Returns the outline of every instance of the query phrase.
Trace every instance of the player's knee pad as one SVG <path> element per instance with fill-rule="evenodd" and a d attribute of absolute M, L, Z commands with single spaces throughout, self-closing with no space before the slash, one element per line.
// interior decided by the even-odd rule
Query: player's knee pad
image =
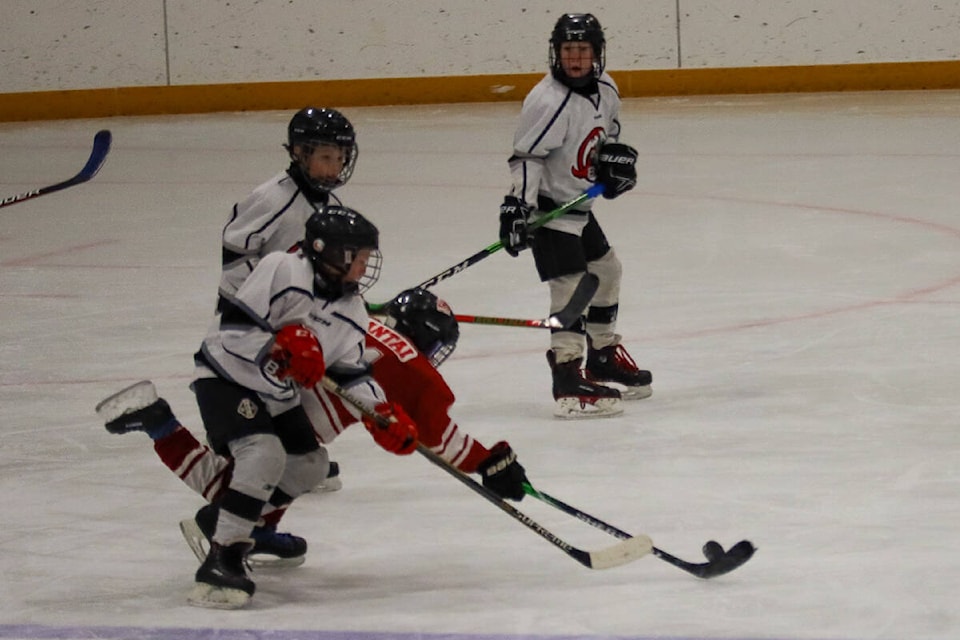
<path fill-rule="evenodd" d="M 234 468 L 229 487 L 262 501 L 267 501 L 283 475 L 287 455 L 278 437 L 272 434 L 257 433 L 230 442 L 229 446 L 231 455 L 234 460 Z"/>
<path fill-rule="evenodd" d="M 596 275 L 599 280 L 599 286 L 591 304 L 598 307 L 607 307 L 617 304 L 619 300 L 620 286 L 622 274 L 622 265 L 612 248 L 598 260 L 588 263 L 588 271 Z"/>
<path fill-rule="evenodd" d="M 585 274 L 582 271 L 574 274 L 570 274 L 551 279 L 548 282 L 551 302 L 550 307 L 551 314 L 559 311 L 565 307 L 570 300 L 580 281 Z"/>
<path fill-rule="evenodd" d="M 327 478 L 330 466 L 329 457 L 326 448 L 320 447 L 316 450 L 305 454 L 288 455 L 284 474 L 280 481 L 279 488 L 284 492 L 294 498 L 311 490 Z"/>

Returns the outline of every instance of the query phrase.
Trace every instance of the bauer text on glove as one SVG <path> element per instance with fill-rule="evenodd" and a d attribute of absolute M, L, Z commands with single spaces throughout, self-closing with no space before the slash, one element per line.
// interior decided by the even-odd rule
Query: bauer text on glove
<path fill-rule="evenodd" d="M 477 471 L 482 477 L 482 482 L 485 487 L 502 498 L 507 498 L 518 501 L 522 500 L 525 494 L 523 484 L 528 482 L 524 468 L 518 461 L 515 453 L 507 442 L 501 440 L 490 451 L 490 455 L 478 465 Z"/>
<path fill-rule="evenodd" d="M 269 358 L 276 366 L 275 376 L 282 380 L 291 378 L 303 387 L 311 387 L 318 383 L 325 373 L 325 364 L 322 349 L 315 335 L 307 328 L 302 325 L 288 325 L 281 328 L 276 334 Z"/>
<path fill-rule="evenodd" d="M 638 152 L 628 145 L 617 142 L 605 143 L 599 150 L 597 166 L 597 183 L 604 186 L 603 198 L 613 199 L 635 187 L 637 180 L 636 163 L 638 156 Z"/>
<path fill-rule="evenodd" d="M 533 209 L 514 196 L 506 195 L 500 209 L 500 242 L 509 255 L 515 257 L 524 249 L 529 246 L 528 228 L 528 217 Z"/>
<path fill-rule="evenodd" d="M 374 439 L 381 447 L 390 452 L 399 455 L 408 455 L 415 451 L 417 446 L 418 433 L 415 423 L 398 403 L 385 402 L 376 406 L 375 412 L 382 417 L 387 419 L 385 423 L 367 417 L 363 417 L 363 422 Z"/>

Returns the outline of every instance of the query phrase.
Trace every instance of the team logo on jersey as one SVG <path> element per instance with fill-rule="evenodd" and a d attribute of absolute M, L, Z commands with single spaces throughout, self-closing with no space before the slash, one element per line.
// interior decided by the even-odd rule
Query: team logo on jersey
<path fill-rule="evenodd" d="M 418 353 L 415 347 L 404 337 L 391 328 L 383 324 L 371 319 L 368 326 L 368 335 L 376 340 L 397 357 L 400 362 L 406 362 L 416 357 Z"/>
<path fill-rule="evenodd" d="M 237 406 L 237 413 L 248 420 L 252 420 L 256 415 L 258 411 L 258 407 L 253 401 L 248 398 L 243 398 Z"/>
<path fill-rule="evenodd" d="M 586 180 L 593 182 L 596 178 L 596 157 L 600 146 L 605 138 L 605 130 L 601 127 L 594 127 L 587 135 L 581 143 L 578 150 L 576 161 L 578 163 L 571 167 L 571 174 L 576 178 Z"/>

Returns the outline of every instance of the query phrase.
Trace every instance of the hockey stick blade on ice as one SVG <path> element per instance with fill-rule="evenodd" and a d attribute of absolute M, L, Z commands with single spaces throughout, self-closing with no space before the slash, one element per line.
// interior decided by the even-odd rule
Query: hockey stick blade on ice
<path fill-rule="evenodd" d="M 88 181 L 96 175 L 103 165 L 110 150 L 112 139 L 112 133 L 108 130 L 101 130 L 95 135 L 92 150 L 86 163 L 79 173 L 65 181 L 5 198 L 0 203 L 0 208 L 23 202 L 41 196 L 68 188 Z"/>
<path fill-rule="evenodd" d="M 503 500 L 485 487 L 454 467 L 437 454 L 422 444 L 417 444 L 417 451 L 435 465 L 475 492 L 581 564 L 592 569 L 607 569 L 623 565 L 638 559 L 650 553 L 652 549 L 652 543 L 647 536 L 628 536 L 620 543 L 595 551 L 584 550 L 571 545 L 531 518 Z M 326 389 L 340 397 L 367 417 L 384 427 L 389 423 L 389 419 L 375 412 L 356 399 L 329 377 L 324 377 L 320 384 Z"/>
<path fill-rule="evenodd" d="M 438 283 L 455 275 L 495 253 L 504 247 L 499 240 L 469 257 L 417 285 L 416 288 L 430 288 Z M 595 184 L 578 196 L 565 203 L 556 209 L 544 214 L 528 225 L 528 229 L 533 230 L 559 217 L 586 200 L 598 197 L 603 193 L 604 187 L 600 184 Z M 381 313 L 388 303 L 367 303 L 367 309 L 372 313 Z"/>
<path fill-rule="evenodd" d="M 581 279 L 566 306 L 558 312 L 545 319 L 524 319 L 454 314 L 458 322 L 504 326 L 557 329 L 566 329 L 575 323 L 581 316 L 584 310 L 589 304 L 599 285 L 599 280 L 596 275 L 588 273 Z"/>
<path fill-rule="evenodd" d="M 707 563 L 693 563 L 683 560 L 651 545 L 651 552 L 656 557 L 699 578 L 710 579 L 730 572 L 740 567 L 752 557 L 756 549 L 750 541 L 742 540 L 725 552 L 718 543 L 710 541 L 704 545 L 704 552 L 708 559 Z M 543 492 L 539 491 L 529 484 L 524 484 L 526 493 L 578 519 L 615 537 L 622 539 L 631 538 L 630 534 Z"/>

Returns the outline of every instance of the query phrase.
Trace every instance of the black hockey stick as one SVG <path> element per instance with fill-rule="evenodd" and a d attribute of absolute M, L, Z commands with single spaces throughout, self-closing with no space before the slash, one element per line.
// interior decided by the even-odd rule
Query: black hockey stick
<path fill-rule="evenodd" d="M 65 181 L 5 198 L 0 203 L 1 208 L 71 187 L 88 181 L 96 175 L 104 163 L 111 147 L 112 135 L 109 130 L 101 130 L 95 134 L 92 151 L 84 167 L 73 177 Z"/>
<path fill-rule="evenodd" d="M 599 278 L 590 272 L 582 277 L 566 305 L 563 309 L 545 319 L 536 320 L 455 314 L 456 321 L 469 323 L 556 329 L 565 329 L 571 326 L 582 316 L 583 312 L 592 299 L 599 285 Z"/>
<path fill-rule="evenodd" d="M 430 288 L 438 283 L 455 275 L 495 253 L 504 247 L 502 242 L 498 240 L 462 261 L 454 265 L 417 285 L 415 288 Z M 595 184 L 579 196 L 565 203 L 556 209 L 544 214 L 529 224 L 528 230 L 534 230 L 559 217 L 586 200 L 600 196 L 605 188 L 600 184 Z M 381 313 L 388 303 L 367 303 L 367 310 L 372 313 Z"/>
<path fill-rule="evenodd" d="M 699 578 L 708 579 L 725 574 L 736 569 L 748 561 L 753 555 L 756 549 L 750 541 L 742 540 L 726 551 L 716 542 L 712 540 L 704 544 L 703 551 L 708 563 L 693 563 L 685 561 L 654 546 L 650 547 L 653 555 Z M 599 519 L 536 489 L 527 482 L 524 486 L 526 493 L 578 519 L 615 537 L 622 539 L 629 539 L 631 535 Z"/>
<path fill-rule="evenodd" d="M 416 450 L 429 461 L 496 506 L 526 527 L 536 533 L 569 556 L 588 568 L 595 569 L 608 569 L 634 561 L 651 552 L 653 543 L 644 535 L 626 537 L 620 543 L 595 551 L 588 551 L 574 547 L 528 516 L 503 500 L 498 496 L 460 471 L 423 444 L 418 444 Z M 389 425 L 389 418 L 377 413 L 352 396 L 333 380 L 325 376 L 320 383 L 324 388 L 337 395 L 383 428 Z"/>

